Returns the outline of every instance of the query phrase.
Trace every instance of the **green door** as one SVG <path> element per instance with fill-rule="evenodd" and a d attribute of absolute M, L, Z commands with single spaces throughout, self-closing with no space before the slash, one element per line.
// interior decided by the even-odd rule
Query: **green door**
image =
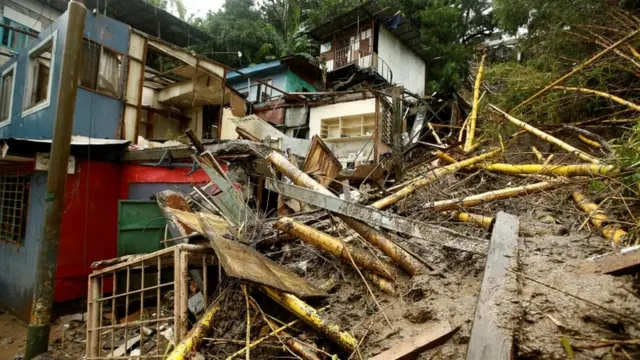
<path fill-rule="evenodd" d="M 154 252 L 162 248 L 161 242 L 164 237 L 164 232 L 166 221 L 160 208 L 155 201 L 119 200 L 118 227 L 118 257 L 122 256 L 136 254 L 145 254 Z"/>

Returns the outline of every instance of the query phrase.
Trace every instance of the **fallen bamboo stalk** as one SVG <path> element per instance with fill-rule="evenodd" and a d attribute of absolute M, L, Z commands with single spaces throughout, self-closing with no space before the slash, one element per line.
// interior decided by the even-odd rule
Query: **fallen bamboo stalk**
<path fill-rule="evenodd" d="M 617 173 L 619 169 L 612 165 L 581 164 L 573 165 L 557 165 L 529 164 L 517 164 L 496 163 L 485 165 L 475 165 L 470 168 L 482 169 L 488 171 L 515 175 L 528 174 L 550 175 L 567 177 L 584 176 L 591 176 L 612 175 Z"/>
<path fill-rule="evenodd" d="M 384 278 L 373 273 L 368 271 L 362 271 L 363 275 L 366 279 L 370 281 L 375 285 L 383 292 L 388 295 L 395 296 L 395 289 L 392 283 Z"/>
<path fill-rule="evenodd" d="M 623 230 L 616 224 L 609 224 L 611 221 L 604 211 L 600 210 L 598 205 L 594 203 L 582 193 L 579 191 L 574 191 L 572 195 L 578 206 L 581 209 L 587 213 L 591 222 L 600 230 L 605 238 L 612 241 L 616 245 L 622 242 L 627 235 L 627 232 Z"/>
<path fill-rule="evenodd" d="M 485 154 L 458 162 L 450 165 L 433 170 L 430 174 L 425 177 L 414 182 L 391 195 L 377 201 L 370 205 L 372 207 L 381 210 L 385 209 L 393 205 L 406 198 L 417 190 L 426 186 L 445 175 L 454 173 L 463 168 L 467 167 L 494 156 L 502 151 L 501 149 L 496 149 Z"/>
<path fill-rule="evenodd" d="M 357 341 L 350 332 L 342 331 L 337 324 L 328 324 L 325 320 L 321 319 L 316 310 L 298 298 L 290 294 L 283 293 L 271 288 L 265 287 L 261 289 L 270 297 L 305 322 L 310 326 L 336 343 L 346 350 L 352 352 L 356 349 Z"/>
<path fill-rule="evenodd" d="M 474 195 L 459 199 L 443 200 L 425 204 L 424 208 L 436 211 L 441 211 L 459 209 L 478 205 L 498 200 L 527 195 L 541 191 L 554 189 L 565 184 L 565 181 L 547 181 L 528 185 L 509 188 Z"/>
<path fill-rule="evenodd" d="M 540 151 L 534 146 L 532 146 L 531 149 L 534 154 L 540 163 L 544 163 L 545 159 Z"/>
<path fill-rule="evenodd" d="M 488 229 L 490 228 L 493 222 L 494 218 L 492 217 L 469 213 L 464 211 L 449 211 L 444 213 L 445 215 L 449 215 L 453 217 L 462 222 L 472 223 L 478 225 L 483 228 Z"/>
<path fill-rule="evenodd" d="M 340 240 L 306 225 L 301 224 L 288 217 L 283 217 L 276 222 L 273 226 L 277 229 L 297 237 L 302 240 L 327 252 L 351 265 L 350 254 L 357 266 L 375 273 L 388 279 L 393 280 L 393 266 L 378 259 L 362 249 L 346 246 Z"/>
<path fill-rule="evenodd" d="M 339 218 L 345 222 L 345 224 L 355 231 L 371 244 L 381 250 L 384 254 L 388 256 L 409 274 L 413 276 L 423 269 L 422 264 L 387 237 L 380 231 L 362 222 L 343 215 L 338 215 Z M 267 158 L 279 171 L 292 180 L 294 184 L 317 192 L 328 196 L 337 197 L 336 195 L 314 180 L 308 175 L 296 167 L 280 154 L 276 152 L 272 152 Z"/>
<path fill-rule="evenodd" d="M 617 96 L 600 91 L 591 89 L 584 88 L 574 87 L 554 86 L 553 88 L 558 90 L 575 91 L 598 96 L 608 99 L 619 104 L 624 105 L 631 109 L 636 111 L 640 111 L 640 106 L 634 103 L 621 98 Z"/>
<path fill-rule="evenodd" d="M 578 137 L 582 142 L 592 147 L 597 148 L 601 148 L 601 144 L 596 141 L 590 139 L 583 135 L 579 134 Z"/>
<path fill-rule="evenodd" d="M 202 343 L 204 338 L 211 327 L 211 323 L 214 316 L 220 308 L 217 302 L 214 302 L 205 313 L 195 327 L 174 349 L 167 358 L 167 360 L 186 360 L 188 354 L 196 351 Z"/>
<path fill-rule="evenodd" d="M 574 154 L 581 159 L 596 164 L 600 163 L 600 161 L 594 157 L 568 144 L 553 136 L 530 125 L 512 116 L 495 106 L 491 104 L 489 106 L 493 109 L 501 114 L 508 120 L 514 124 L 524 129 L 540 138 L 561 148 L 570 153 Z"/>
<path fill-rule="evenodd" d="M 534 100 L 538 98 L 550 90 L 554 87 L 563 83 L 572 76 L 587 67 L 594 63 L 602 57 L 626 42 L 630 39 L 637 35 L 640 29 L 636 29 L 617 42 L 602 51 L 583 63 L 582 64 L 563 76 L 559 78 L 524 101 L 515 107 L 508 112 L 512 113 L 518 109 L 529 104 Z"/>
<path fill-rule="evenodd" d="M 299 319 L 290 322 L 276 329 L 271 331 L 270 333 L 266 335 L 261 338 L 254 341 L 249 345 L 249 348 L 253 348 L 272 337 L 278 334 L 284 332 L 288 328 L 295 326 L 301 320 Z M 239 350 L 235 353 L 227 357 L 226 360 L 230 360 L 238 356 L 241 356 L 244 352 L 250 350 L 246 347 Z M 316 310 L 319 312 L 327 308 L 327 307 Z"/>
<path fill-rule="evenodd" d="M 454 164 L 459 162 L 447 154 L 439 150 L 438 149 L 435 153 L 436 156 L 440 159 L 450 164 Z"/>
<path fill-rule="evenodd" d="M 484 73 L 484 68 L 487 56 L 486 51 L 482 57 L 475 83 L 474 90 L 472 111 L 471 112 L 466 135 L 466 140 L 463 148 L 465 152 L 471 152 L 471 148 L 474 143 L 474 139 L 475 135 L 477 118 L 479 103 L 480 94 L 480 90 Z"/>

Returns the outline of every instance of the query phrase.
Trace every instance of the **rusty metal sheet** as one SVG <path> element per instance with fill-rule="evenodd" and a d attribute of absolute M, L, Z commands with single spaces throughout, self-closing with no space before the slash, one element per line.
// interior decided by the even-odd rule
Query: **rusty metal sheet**
<path fill-rule="evenodd" d="M 237 241 L 227 239 L 219 235 L 216 230 L 216 224 L 212 223 L 210 218 L 201 213 L 197 213 L 203 233 L 209 240 L 223 268 L 229 276 L 267 286 L 304 298 L 315 297 L 324 297 L 328 295 L 291 271 L 278 264 L 257 251 Z"/>

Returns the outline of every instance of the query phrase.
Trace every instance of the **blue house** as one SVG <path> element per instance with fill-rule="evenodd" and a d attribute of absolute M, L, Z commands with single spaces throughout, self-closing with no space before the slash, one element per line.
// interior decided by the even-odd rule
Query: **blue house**
<path fill-rule="evenodd" d="M 130 143 L 136 143 L 139 136 L 164 140 L 191 128 L 201 137 L 206 133 L 213 137 L 224 106 L 228 106 L 240 113 L 244 113 L 244 98 L 225 84 L 227 67 L 134 29 L 129 25 L 87 8 L 85 19 L 83 47 L 74 117 L 74 122 L 59 253 L 55 300 L 63 301 L 84 297 L 91 262 L 116 256 L 118 216 L 118 201 L 122 198 L 120 157 Z M 3 149 L 0 160 L 0 306 L 27 320 L 31 309 L 37 259 L 43 222 L 48 159 L 58 101 L 62 55 L 69 22 L 68 13 L 63 13 L 48 27 L 21 43 L 22 47 L 0 66 L 0 145 Z"/>
<path fill-rule="evenodd" d="M 314 92 L 320 90 L 322 87 L 321 79 L 322 75 L 320 68 L 307 60 L 296 56 L 288 56 L 286 57 L 239 69 L 238 72 L 231 72 L 227 74 L 227 83 L 241 94 L 247 98 L 247 101 L 254 103 L 265 103 L 280 96 L 284 93 L 264 85 L 266 84 L 270 85 L 287 93 L 298 92 Z"/>

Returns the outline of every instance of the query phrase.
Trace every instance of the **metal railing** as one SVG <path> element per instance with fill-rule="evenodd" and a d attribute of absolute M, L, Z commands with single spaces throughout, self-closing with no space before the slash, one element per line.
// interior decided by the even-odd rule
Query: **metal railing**
<path fill-rule="evenodd" d="M 344 48 L 336 50 L 332 69 L 327 70 L 330 71 L 334 71 L 344 67 L 349 66 L 354 64 L 363 69 L 368 68 L 375 70 L 381 77 L 391 84 L 393 83 L 393 76 L 392 71 L 386 62 L 375 53 L 367 50 L 355 50 L 354 52 L 352 45 Z"/>

